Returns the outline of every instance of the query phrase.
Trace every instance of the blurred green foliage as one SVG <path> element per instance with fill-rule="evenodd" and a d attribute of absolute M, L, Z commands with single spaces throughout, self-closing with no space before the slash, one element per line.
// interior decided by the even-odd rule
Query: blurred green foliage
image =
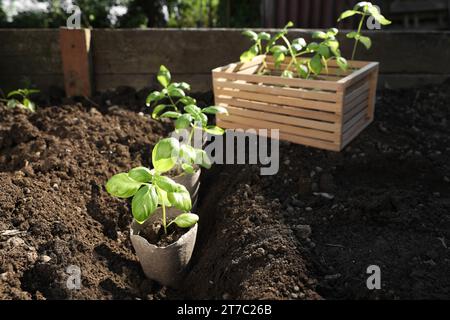
<path fill-rule="evenodd" d="M 107 28 L 171 27 L 177 28 L 186 27 L 258 27 L 260 23 L 260 6 L 261 0 L 243 0 L 239 1 L 225 0 L 72 0 L 72 3 L 80 8 L 82 12 L 82 27 Z M 48 7 L 48 11 L 23 11 L 13 16 L 12 21 L 7 21 L 5 12 L 1 8 L 2 0 L 0 0 L 0 27 L 23 28 L 55 28 L 66 25 L 66 19 L 70 16 L 62 6 L 63 0 L 38 0 L 39 2 L 46 3 Z M 127 7 L 127 12 L 115 19 L 110 16 L 111 9 L 117 6 Z"/>

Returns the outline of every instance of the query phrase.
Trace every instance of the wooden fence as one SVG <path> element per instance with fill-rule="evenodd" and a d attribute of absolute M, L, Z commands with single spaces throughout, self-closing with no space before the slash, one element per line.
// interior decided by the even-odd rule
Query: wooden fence
<path fill-rule="evenodd" d="M 212 89 L 211 69 L 239 60 L 240 53 L 249 46 L 248 40 L 241 35 L 242 29 L 149 29 L 95 30 L 89 31 L 91 41 L 84 47 L 78 47 L 70 42 L 70 34 L 66 40 L 70 45 L 65 44 L 59 30 L 37 29 L 2 29 L 0 33 L 0 88 L 6 91 L 12 89 L 31 85 L 44 90 L 52 86 L 64 87 L 64 80 L 67 88 L 78 72 L 91 82 L 93 90 L 101 91 L 123 85 L 139 88 L 155 85 L 155 74 L 162 63 L 171 70 L 175 81 L 186 81 L 191 83 L 194 91 L 206 91 Z M 450 55 L 450 32 L 370 31 L 366 33 L 373 39 L 373 47 L 369 52 L 360 46 L 357 58 L 361 60 L 376 61 L 380 62 L 380 74 L 379 85 L 395 88 L 413 86 L 444 81 L 450 76 L 450 64 L 444 63 Z M 344 54 L 348 56 L 351 50 L 352 43 L 341 34 L 340 39 Z M 309 39 L 312 31 L 296 29 L 291 32 L 291 37 L 302 36 Z M 77 63 L 73 56 L 82 54 L 89 60 L 86 64 Z M 63 59 L 61 54 L 70 55 Z"/>

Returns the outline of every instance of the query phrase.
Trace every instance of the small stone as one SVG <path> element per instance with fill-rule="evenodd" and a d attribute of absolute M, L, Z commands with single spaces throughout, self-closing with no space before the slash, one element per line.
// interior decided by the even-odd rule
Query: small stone
<path fill-rule="evenodd" d="M 446 176 L 444 176 L 444 181 L 446 182 L 450 182 L 450 178 L 449 178 Z"/>
<path fill-rule="evenodd" d="M 316 172 L 321 173 L 323 170 L 321 167 L 317 166 L 316 165 L 315 170 Z"/>
<path fill-rule="evenodd" d="M 301 201 L 295 198 L 293 199 L 292 200 L 292 205 L 296 207 L 303 207 L 304 205 L 305 204 Z"/>
<path fill-rule="evenodd" d="M 316 244 L 315 243 L 311 241 L 312 242 L 310 242 L 307 244 L 311 247 L 309 248 L 313 248 L 312 249 L 316 247 Z"/>
<path fill-rule="evenodd" d="M 305 210 L 308 212 L 310 212 L 314 210 L 310 207 L 306 207 Z"/>
<path fill-rule="evenodd" d="M 56 183 L 52 185 L 52 187 L 54 190 L 58 190 L 59 189 L 59 185 Z"/>
<path fill-rule="evenodd" d="M 289 213 L 293 213 L 294 212 L 294 208 L 292 206 L 288 206 L 287 208 L 287 212 Z"/>
<path fill-rule="evenodd" d="M 285 165 L 289 165 L 290 164 L 290 160 L 288 159 L 287 158 L 284 162 Z"/>
<path fill-rule="evenodd" d="M 32 263 L 36 262 L 37 258 L 38 260 L 38 255 L 36 251 L 31 251 L 26 254 L 26 255 L 29 262 Z"/>
<path fill-rule="evenodd" d="M 30 194 L 31 192 L 32 191 L 28 188 L 24 188 L 24 193 L 26 194 Z"/>
<path fill-rule="evenodd" d="M 6 281 L 8 276 L 8 272 L 3 272 L 5 273 L 0 274 L 0 280 Z"/>
<path fill-rule="evenodd" d="M 46 263 L 50 261 L 51 259 L 52 258 L 47 255 L 43 255 L 41 256 L 40 257 L 40 261 L 44 263 Z"/>
<path fill-rule="evenodd" d="M 301 290 L 300 289 L 298 286 L 294 286 L 293 289 L 296 293 L 297 292 Z"/>
<path fill-rule="evenodd" d="M 299 294 L 299 298 L 301 299 L 305 298 L 305 293 L 301 292 Z"/>
<path fill-rule="evenodd" d="M 214 281 L 210 280 L 209 279 L 209 284 L 212 285 L 214 285 Z"/>
<path fill-rule="evenodd" d="M 430 260 L 424 261 L 424 265 L 425 264 L 432 266 L 435 266 L 436 264 L 431 258 Z"/>
<path fill-rule="evenodd" d="M 144 117 L 144 113 L 142 112 L 140 112 L 139 111 L 138 116 L 143 117 Z"/>
<path fill-rule="evenodd" d="M 291 298 L 296 299 L 298 299 L 298 295 L 295 293 L 291 293 Z"/>
<path fill-rule="evenodd" d="M 439 198 L 441 196 L 440 192 L 434 192 L 433 194 L 434 196 Z"/>
<path fill-rule="evenodd" d="M 222 299 L 225 300 L 229 300 L 231 297 L 231 295 L 227 293 L 225 293 L 222 295 Z"/>
<path fill-rule="evenodd" d="M 268 258 L 271 259 L 275 258 L 274 257 L 274 255 L 272 254 L 268 254 Z"/>
<path fill-rule="evenodd" d="M 259 247 L 256 251 L 256 254 L 259 256 L 264 256 L 266 253 L 264 249 L 260 247 L 260 249 Z"/>
<path fill-rule="evenodd" d="M 15 247 L 20 246 L 25 244 L 25 242 L 22 238 L 15 236 L 7 240 L 7 245 L 8 243 L 11 247 Z"/>
<path fill-rule="evenodd" d="M 325 280 L 335 280 L 340 278 L 341 276 L 341 274 L 339 273 L 331 275 L 327 275 L 323 278 L 325 278 Z"/>
<path fill-rule="evenodd" d="M 260 201 L 264 201 L 264 196 L 260 195 L 256 195 L 258 196 L 255 196 L 255 200 Z"/>
<path fill-rule="evenodd" d="M 295 227 L 295 231 L 297 236 L 302 239 L 306 239 L 311 235 L 312 231 L 310 225 L 298 225 L 296 226 Z"/>

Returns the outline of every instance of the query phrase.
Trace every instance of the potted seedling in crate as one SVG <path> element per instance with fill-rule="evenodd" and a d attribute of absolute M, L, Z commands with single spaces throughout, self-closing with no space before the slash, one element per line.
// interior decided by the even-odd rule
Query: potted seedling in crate
<path fill-rule="evenodd" d="M 217 68 L 212 71 L 215 103 L 226 108 L 230 114 L 226 117 L 218 115 L 216 124 L 224 128 L 237 129 L 279 129 L 279 138 L 283 140 L 329 150 L 340 151 L 347 145 L 366 127 L 373 121 L 378 70 L 378 62 L 355 61 L 346 59 L 341 53 L 340 44 L 337 38 L 339 30 L 335 28 L 311 33 L 313 40 L 309 44 L 303 37 L 290 41 L 288 37 L 289 28 L 293 26 L 291 22 L 274 36 L 264 32 L 258 33 L 248 30 L 243 33 L 252 41 L 251 47 L 242 54 L 240 62 Z M 364 20 L 369 15 L 382 24 L 389 24 L 388 20 L 381 15 L 378 8 L 367 2 L 360 2 L 351 10 L 345 11 L 339 19 L 344 19 L 354 15 L 362 16 L 357 30 L 346 35 L 355 40 L 354 54 L 359 41 L 368 48 L 372 45 L 370 39 L 361 33 Z"/>
<path fill-rule="evenodd" d="M 152 115 L 153 119 L 161 119 L 166 118 L 173 119 L 175 130 L 180 133 L 185 133 L 184 138 L 181 142 L 180 153 L 180 158 L 173 170 L 174 180 L 186 186 L 192 196 L 194 204 L 196 202 L 199 185 L 200 167 L 210 168 L 211 164 L 207 155 L 203 149 L 205 138 L 204 133 L 208 133 L 214 135 L 223 135 L 224 131 L 222 128 L 208 123 L 208 115 L 220 114 L 224 115 L 228 114 L 226 108 L 219 106 L 211 106 L 203 108 L 199 108 L 195 99 L 185 94 L 190 90 L 190 85 L 184 82 L 178 83 L 172 81 L 170 72 L 165 66 L 161 66 L 157 76 L 159 82 L 163 88 L 161 91 L 153 91 L 147 98 L 146 102 L 148 106 L 153 108 Z"/>
<path fill-rule="evenodd" d="M 110 178 L 106 185 L 106 189 L 112 196 L 125 199 L 132 198 L 131 205 L 133 220 L 130 233 L 132 243 L 146 276 L 159 282 L 164 285 L 175 286 L 183 270 L 190 260 L 196 240 L 198 215 L 190 213 L 192 206 L 190 194 L 186 187 L 165 176 L 176 164 L 180 156 L 183 152 L 177 139 L 173 138 L 167 138 L 160 141 L 154 148 L 152 152 L 152 160 L 154 169 L 150 170 L 144 167 L 137 167 L 126 173 L 119 173 Z"/>

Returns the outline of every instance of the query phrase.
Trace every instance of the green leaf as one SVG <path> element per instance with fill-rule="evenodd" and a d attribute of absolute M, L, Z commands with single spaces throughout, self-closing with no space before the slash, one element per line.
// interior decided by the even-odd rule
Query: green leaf
<path fill-rule="evenodd" d="M 159 118 L 159 114 L 163 111 L 168 107 L 169 107 L 168 105 L 160 104 L 161 105 L 157 105 L 154 109 L 152 113 L 152 117 L 153 119 L 157 119 Z"/>
<path fill-rule="evenodd" d="M 289 70 L 284 70 L 281 75 L 281 77 L 288 78 L 293 78 L 294 76 L 293 72 Z"/>
<path fill-rule="evenodd" d="M 182 114 L 175 122 L 175 129 L 179 130 L 180 129 L 185 129 L 190 127 L 193 119 L 191 115 L 189 114 Z"/>
<path fill-rule="evenodd" d="M 172 86 L 176 88 L 178 88 L 182 90 L 189 91 L 191 90 L 191 86 L 187 83 L 185 82 L 182 82 L 178 83 L 173 83 L 168 87 Z"/>
<path fill-rule="evenodd" d="M 368 37 L 364 36 L 360 36 L 359 41 L 367 48 L 365 49 L 370 49 L 372 44 L 371 39 Z"/>
<path fill-rule="evenodd" d="M 258 39 L 262 40 L 269 41 L 271 38 L 270 34 L 265 32 L 262 32 L 258 34 Z"/>
<path fill-rule="evenodd" d="M 154 91 L 147 96 L 146 101 L 146 105 L 149 106 L 150 106 L 152 102 L 161 100 L 164 96 L 161 92 L 157 91 Z"/>
<path fill-rule="evenodd" d="M 202 113 L 211 114 L 228 114 L 228 112 L 226 108 L 221 106 L 211 106 L 202 109 Z"/>
<path fill-rule="evenodd" d="M 334 36 L 336 36 L 338 34 L 339 30 L 336 28 L 331 28 L 329 29 L 328 29 L 326 33 L 327 37 Z"/>
<path fill-rule="evenodd" d="M 185 106 L 184 110 L 190 114 L 191 114 L 193 118 L 196 122 L 200 122 L 202 125 L 203 126 L 207 124 L 207 119 L 206 115 L 203 114 L 201 109 L 198 107 L 194 105 L 187 105 L 189 106 Z"/>
<path fill-rule="evenodd" d="M 206 132 L 213 135 L 223 135 L 224 133 L 224 129 L 220 128 L 221 127 L 210 125 L 212 126 L 208 126 L 204 129 L 205 131 Z"/>
<path fill-rule="evenodd" d="M 23 101 L 23 105 L 25 108 L 26 109 L 32 112 L 35 112 L 35 106 L 34 102 L 33 102 L 27 98 L 24 98 Z"/>
<path fill-rule="evenodd" d="M 313 58 L 309 61 L 309 65 L 312 72 L 316 74 L 320 74 L 320 71 L 321 73 L 323 67 L 321 59 L 321 55 L 317 54 L 313 56 Z"/>
<path fill-rule="evenodd" d="M 145 167 L 138 167 L 134 168 L 128 172 L 128 176 L 132 179 L 138 182 L 147 183 L 151 181 L 153 176 L 153 174 L 151 170 Z"/>
<path fill-rule="evenodd" d="M 253 41 L 256 41 L 258 38 L 258 34 L 251 30 L 246 30 L 242 32 L 243 35 L 249 38 Z"/>
<path fill-rule="evenodd" d="M 307 49 L 312 52 L 316 52 L 319 48 L 319 44 L 315 42 L 312 42 L 308 44 Z"/>
<path fill-rule="evenodd" d="M 195 171 L 192 165 L 186 163 L 182 163 L 181 166 L 184 171 L 185 172 L 189 174 L 194 174 L 195 172 Z"/>
<path fill-rule="evenodd" d="M 298 66 L 297 67 L 297 72 L 300 76 L 302 78 L 307 78 L 309 74 L 309 70 L 307 66 L 303 64 L 302 64 Z"/>
<path fill-rule="evenodd" d="M 204 168 L 209 169 L 211 168 L 212 164 L 211 160 L 205 151 L 200 149 L 195 149 L 196 154 L 195 163 L 196 164 L 197 164 Z"/>
<path fill-rule="evenodd" d="M 330 49 L 324 44 L 320 44 L 317 51 L 318 53 L 326 58 L 329 58 L 330 56 Z"/>
<path fill-rule="evenodd" d="M 382 15 L 377 7 L 373 6 L 369 7 L 368 6 L 368 11 L 374 18 L 377 21 L 381 24 L 383 25 L 387 25 L 391 24 L 391 21 L 387 19 Z"/>
<path fill-rule="evenodd" d="M 169 85 L 171 81 L 171 75 L 169 70 L 163 65 L 161 65 L 157 77 L 157 79 L 161 85 L 165 88 L 167 88 Z"/>
<path fill-rule="evenodd" d="M 348 33 L 347 32 L 346 37 L 351 39 L 355 38 L 358 34 L 357 32 L 353 31 Z"/>
<path fill-rule="evenodd" d="M 343 57 L 337 57 L 336 60 L 336 62 L 341 69 L 345 71 L 348 69 L 348 64 L 347 60 Z"/>
<path fill-rule="evenodd" d="M 277 45 L 273 46 L 270 50 L 271 52 L 276 54 L 276 53 L 280 52 L 278 53 L 282 53 L 284 54 L 288 53 L 288 49 L 285 46 L 281 45 Z"/>
<path fill-rule="evenodd" d="M 284 29 L 286 29 L 290 28 L 294 26 L 294 23 L 291 21 L 290 21 L 285 25 Z"/>
<path fill-rule="evenodd" d="M 20 106 L 20 102 L 18 100 L 14 99 L 9 99 L 7 102 L 7 107 L 11 109 L 12 109 L 18 106 L 19 104 Z"/>
<path fill-rule="evenodd" d="M 180 98 L 185 96 L 185 92 L 181 89 L 180 88 L 172 87 L 173 88 L 169 88 L 168 91 L 169 96 L 174 97 Z"/>
<path fill-rule="evenodd" d="M 157 172 L 162 173 L 166 172 L 170 170 L 174 167 L 176 163 L 178 158 L 180 145 L 178 140 L 174 138 L 165 138 L 158 142 L 155 146 L 152 152 L 152 162 L 154 167 Z"/>
<path fill-rule="evenodd" d="M 132 213 L 134 218 L 138 223 L 142 224 L 154 213 L 158 206 L 159 201 L 155 186 L 151 185 L 145 185 L 136 193 L 132 200 Z"/>
<path fill-rule="evenodd" d="M 247 62 L 252 61 L 253 58 L 256 57 L 256 54 L 253 52 L 249 50 L 241 54 L 240 59 L 241 62 Z"/>
<path fill-rule="evenodd" d="M 273 56 L 274 56 L 275 63 L 275 67 L 278 69 L 283 61 L 284 61 L 286 57 L 284 53 L 280 51 L 276 51 Z"/>
<path fill-rule="evenodd" d="M 339 43 L 337 40 L 327 40 L 326 44 L 334 55 L 336 56 L 340 56 Z"/>
<path fill-rule="evenodd" d="M 172 206 L 173 206 L 180 210 L 187 212 L 191 210 L 192 208 L 192 204 L 190 195 L 187 189 L 182 185 L 177 184 L 177 190 L 173 192 L 169 192 L 167 193 L 167 197 Z"/>
<path fill-rule="evenodd" d="M 184 96 L 186 97 L 182 97 L 179 101 L 185 105 L 193 104 L 194 106 L 197 102 L 196 103 L 196 99 L 193 98 L 188 96 Z"/>
<path fill-rule="evenodd" d="M 357 14 L 361 14 L 361 13 L 355 10 L 347 10 L 343 12 L 340 16 L 337 21 L 340 21 L 347 18 Z"/>
<path fill-rule="evenodd" d="M 109 194 L 115 197 L 122 198 L 127 198 L 131 197 L 136 194 L 136 193 L 141 186 L 143 184 L 129 177 L 128 173 L 121 173 L 115 175 L 109 179 L 106 185 L 106 189 Z"/>
<path fill-rule="evenodd" d="M 327 38 L 327 34 L 325 32 L 321 31 L 314 31 L 312 34 L 312 38 L 317 39 L 325 39 Z"/>
<path fill-rule="evenodd" d="M 160 118 L 167 118 L 178 119 L 181 115 L 181 113 L 173 111 L 168 111 L 160 115 Z"/>
<path fill-rule="evenodd" d="M 373 6 L 372 3 L 365 1 L 360 1 L 362 2 L 359 2 L 354 6 L 354 10 L 363 9 L 364 12 L 366 12 L 368 8 Z"/>
<path fill-rule="evenodd" d="M 7 94 L 7 98 L 10 98 L 17 95 L 22 96 L 22 97 L 25 96 L 23 92 L 23 90 L 19 89 L 17 90 L 12 91 Z"/>
<path fill-rule="evenodd" d="M 191 146 L 186 144 L 182 144 L 180 148 L 180 158 L 182 158 L 185 162 L 190 164 L 195 162 L 196 160 L 197 152 L 196 154 L 196 149 Z"/>
<path fill-rule="evenodd" d="M 168 193 L 177 191 L 180 185 L 170 178 L 165 176 L 157 175 L 155 175 L 153 179 L 153 183 L 156 185 L 161 189 Z"/>
<path fill-rule="evenodd" d="M 183 228 L 188 228 L 193 226 L 197 223 L 199 219 L 198 215 L 191 213 L 185 213 L 177 216 L 172 222 L 175 223 L 178 227 Z"/>

